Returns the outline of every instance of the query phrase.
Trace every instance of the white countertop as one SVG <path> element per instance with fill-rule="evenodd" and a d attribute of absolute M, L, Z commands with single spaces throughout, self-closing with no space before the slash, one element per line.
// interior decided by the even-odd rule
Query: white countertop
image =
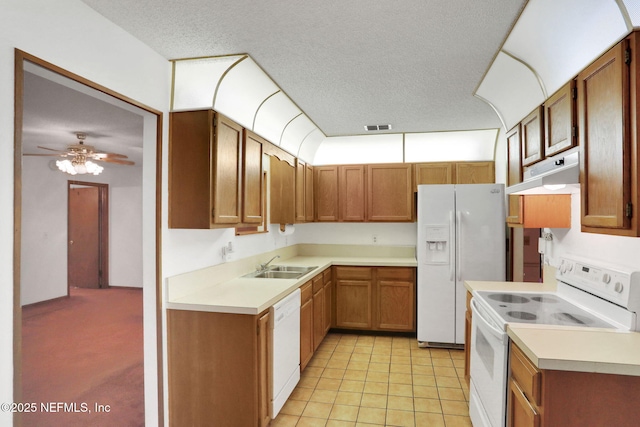
<path fill-rule="evenodd" d="M 238 277 L 209 286 L 205 285 L 190 293 L 174 298 L 168 298 L 166 308 L 173 309 L 257 315 L 264 311 L 327 268 L 333 265 L 364 266 L 392 266 L 413 267 L 418 266 L 415 257 L 344 257 L 296 256 L 280 262 L 274 262 L 270 265 L 309 266 L 317 266 L 317 268 L 298 279 L 280 279 L 248 278 Z M 200 275 L 193 280 L 207 280 L 206 276 Z M 215 275 L 215 268 L 210 272 Z"/>
<path fill-rule="evenodd" d="M 539 369 L 587 372 L 640 376 L 640 333 L 619 331 L 605 329 L 510 323 L 507 328 L 508 335 L 513 341 Z M 527 291 L 556 291 L 556 283 L 496 282 L 488 282 L 470 281 L 465 283 L 466 290 Z"/>

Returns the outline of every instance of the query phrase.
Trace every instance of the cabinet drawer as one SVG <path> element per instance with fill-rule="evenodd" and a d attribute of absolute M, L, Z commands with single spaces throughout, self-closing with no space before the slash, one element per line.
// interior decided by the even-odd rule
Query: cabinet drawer
<path fill-rule="evenodd" d="M 336 279 L 351 279 L 370 280 L 372 277 L 372 268 L 368 267 L 348 267 L 338 266 L 340 267 L 335 267 Z"/>
<path fill-rule="evenodd" d="M 311 299 L 313 295 L 312 285 L 312 281 L 308 281 L 300 287 L 301 291 L 301 305 L 302 305 L 307 301 Z"/>
<path fill-rule="evenodd" d="M 397 280 L 412 281 L 414 277 L 414 269 L 410 267 L 404 267 L 400 268 L 377 268 L 377 274 L 379 279 L 392 280 Z"/>
<path fill-rule="evenodd" d="M 511 375 L 518 383 L 525 394 L 535 404 L 540 405 L 541 373 L 516 345 L 511 345 L 510 359 Z"/>
<path fill-rule="evenodd" d="M 312 279 L 313 287 L 313 291 L 314 295 L 316 293 L 323 288 L 324 283 L 323 280 L 323 275 L 322 273 L 317 275 Z"/>
<path fill-rule="evenodd" d="M 332 270 L 331 268 L 327 268 L 323 273 L 323 281 L 325 285 L 332 281 Z"/>

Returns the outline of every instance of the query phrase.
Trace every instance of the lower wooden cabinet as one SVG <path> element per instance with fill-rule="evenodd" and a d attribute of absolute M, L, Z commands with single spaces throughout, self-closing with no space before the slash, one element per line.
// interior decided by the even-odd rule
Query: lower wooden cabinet
<path fill-rule="evenodd" d="M 269 382 L 271 363 L 270 359 L 271 331 L 269 327 L 270 311 L 257 315 L 217 313 L 169 309 L 167 313 L 167 329 L 169 416 L 170 426 L 266 426 L 270 421 L 268 408 L 270 403 Z"/>
<path fill-rule="evenodd" d="M 640 408 L 633 394 L 640 389 L 640 377 L 599 373 L 552 370 L 542 370 L 536 367 L 518 346 L 511 342 L 510 353 L 510 368 L 507 409 L 507 427 L 546 427 L 565 426 L 569 427 L 596 426 L 635 426 L 640 418 Z"/>
<path fill-rule="evenodd" d="M 333 293 L 332 289 L 333 285 L 332 281 L 331 267 L 315 276 L 301 287 L 301 318 L 300 339 L 301 343 L 300 356 L 300 362 L 301 372 L 305 368 L 316 350 L 323 340 L 330 328 L 332 323 L 332 318 L 333 304 L 332 297 Z"/>
<path fill-rule="evenodd" d="M 334 270 L 335 284 L 335 326 L 338 328 L 364 330 L 376 330 L 410 332 L 415 331 L 415 268 L 409 267 L 363 267 L 335 266 Z"/>
<path fill-rule="evenodd" d="M 300 333 L 300 366 L 301 372 L 305 368 L 313 355 L 314 350 L 313 329 L 313 323 L 314 319 L 313 314 L 313 297 L 312 282 L 308 280 L 301 288 Z"/>

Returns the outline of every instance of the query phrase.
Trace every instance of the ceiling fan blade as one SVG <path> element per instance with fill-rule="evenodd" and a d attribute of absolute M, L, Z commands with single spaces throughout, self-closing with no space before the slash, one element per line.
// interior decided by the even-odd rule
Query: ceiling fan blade
<path fill-rule="evenodd" d="M 46 147 L 41 146 L 37 146 L 37 148 L 39 148 L 43 149 L 57 152 L 61 153 L 65 153 L 68 151 L 66 150 L 59 150 Z"/>
<path fill-rule="evenodd" d="M 106 158 L 96 158 L 95 160 L 103 162 L 118 164 L 127 165 L 135 165 L 135 162 L 127 160 L 116 159 Z"/>
<path fill-rule="evenodd" d="M 98 152 L 94 152 L 93 154 L 94 158 L 99 159 L 108 158 L 112 158 L 112 157 L 124 159 L 128 158 L 128 156 L 122 154 L 114 153 Z"/>
<path fill-rule="evenodd" d="M 49 156 L 62 157 L 66 157 L 67 155 L 66 153 L 50 154 L 45 154 L 27 153 L 23 153 L 23 156 Z"/>

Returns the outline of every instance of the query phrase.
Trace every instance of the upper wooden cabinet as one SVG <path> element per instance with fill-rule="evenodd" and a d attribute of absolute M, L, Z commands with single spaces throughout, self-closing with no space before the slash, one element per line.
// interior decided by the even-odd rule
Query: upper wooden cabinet
<path fill-rule="evenodd" d="M 455 184 L 455 164 L 451 162 L 433 162 L 431 163 L 419 163 L 414 165 L 414 178 L 416 186 L 426 184 Z M 418 191 L 415 187 L 413 191 Z"/>
<path fill-rule="evenodd" d="M 488 161 L 490 162 L 459 162 L 455 164 L 456 184 L 473 184 L 494 183 L 495 179 L 494 162 Z"/>
<path fill-rule="evenodd" d="M 315 221 L 338 221 L 338 166 L 316 166 L 313 171 L 314 175 L 314 187 L 315 217 Z"/>
<path fill-rule="evenodd" d="M 314 181 L 313 168 L 310 164 L 305 164 L 305 219 L 308 223 L 314 221 Z"/>
<path fill-rule="evenodd" d="M 633 236 L 638 236 L 637 219 L 633 208 L 638 202 L 638 160 L 637 156 L 638 140 L 638 87 L 637 74 L 639 70 L 638 33 L 632 34 L 602 56 L 577 76 L 578 95 L 579 137 L 581 157 L 580 167 L 581 199 L 581 217 L 582 231 Z"/>
<path fill-rule="evenodd" d="M 543 159 L 543 148 L 544 120 L 543 109 L 541 105 L 521 121 L 522 153 L 522 166 L 528 166 Z"/>
<path fill-rule="evenodd" d="M 313 199 L 314 195 L 313 188 L 313 167 L 298 159 L 296 160 L 295 183 L 295 222 L 312 222 L 314 219 L 314 214 L 313 210 L 314 204 Z"/>
<path fill-rule="evenodd" d="M 233 226 L 242 222 L 242 202 L 243 146 L 242 127 L 215 111 L 203 111 L 175 112 L 170 114 L 169 175 L 169 227 L 174 228 L 190 228 L 197 229 Z M 247 172 L 252 180 L 250 193 L 256 196 L 253 190 L 255 161 L 254 154 L 257 149 L 254 144 L 250 142 L 251 164 L 247 166 Z M 249 202 L 249 218 L 256 216 L 255 203 L 260 204 L 260 200 Z"/>
<path fill-rule="evenodd" d="M 364 222 L 366 219 L 365 189 L 366 171 L 366 165 L 347 165 L 338 167 L 339 175 L 338 183 L 339 215 L 339 220 L 344 221 L 357 221 Z"/>
<path fill-rule="evenodd" d="M 295 187 L 296 169 L 286 161 L 281 160 L 274 156 L 270 157 L 270 223 L 285 224 L 290 224 L 295 222 Z"/>
<path fill-rule="evenodd" d="M 252 132 L 244 129 L 243 148 L 243 163 L 242 186 L 243 184 L 242 222 L 249 224 L 261 224 L 263 220 L 263 161 L 263 146 L 267 142 Z"/>
<path fill-rule="evenodd" d="M 507 219 L 507 224 L 511 227 L 534 228 L 571 228 L 571 194 L 550 195 L 546 194 L 540 195 L 509 195 L 510 209 Z M 515 199 L 513 210 L 511 204 Z"/>
<path fill-rule="evenodd" d="M 577 94 L 574 80 L 572 80 L 550 97 L 544 104 L 544 125 L 545 129 L 544 138 L 544 156 L 548 157 L 575 146 L 577 142 L 576 111 L 576 102 Z"/>
<path fill-rule="evenodd" d="M 495 182 L 494 162 L 486 161 L 481 162 L 442 162 L 418 163 L 414 165 L 414 191 L 417 191 L 417 185 L 430 184 L 470 184 L 491 183 Z"/>
<path fill-rule="evenodd" d="M 412 221 L 413 213 L 412 170 L 411 164 L 374 164 L 367 166 L 367 217 L 369 221 L 386 221 L 393 222 Z"/>

